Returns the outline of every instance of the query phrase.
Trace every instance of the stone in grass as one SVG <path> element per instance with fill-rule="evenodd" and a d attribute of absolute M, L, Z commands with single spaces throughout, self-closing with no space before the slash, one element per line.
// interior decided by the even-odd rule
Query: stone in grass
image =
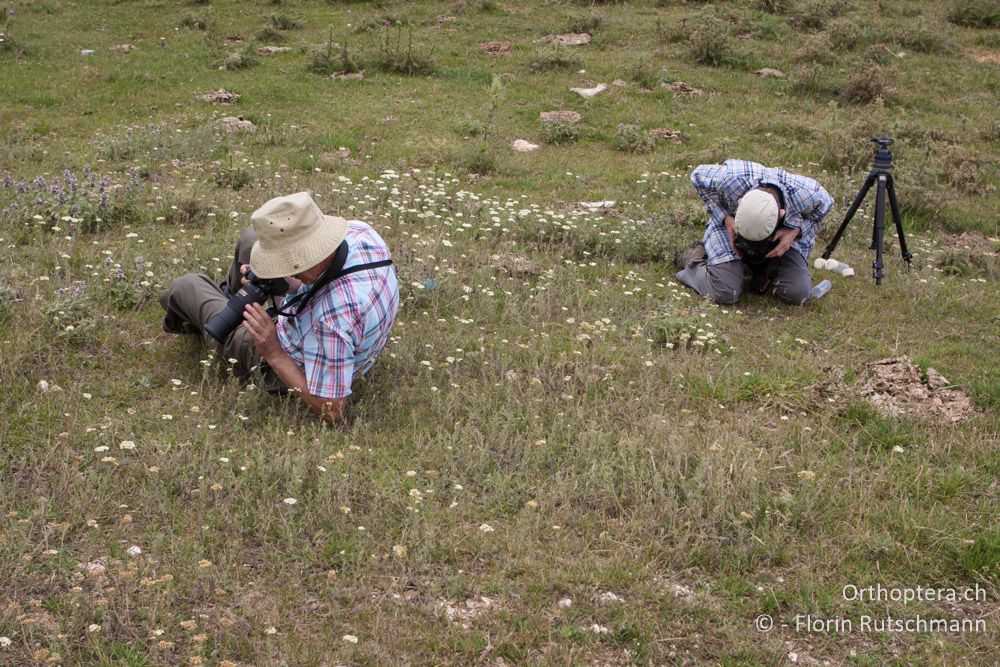
<path fill-rule="evenodd" d="M 258 53 L 265 56 L 272 55 L 279 53 L 291 52 L 292 48 L 287 46 L 262 46 L 257 49 Z"/>
<path fill-rule="evenodd" d="M 703 94 L 702 90 L 691 85 L 681 81 L 669 83 L 662 83 L 661 86 L 672 92 L 676 96 L 694 96 Z"/>
<path fill-rule="evenodd" d="M 236 102 L 240 99 L 240 95 L 235 93 L 230 92 L 222 89 L 198 95 L 199 99 L 207 102 L 223 104 L 232 104 Z"/>
<path fill-rule="evenodd" d="M 331 79 L 340 80 L 359 80 L 364 79 L 364 70 L 356 72 L 337 72 L 329 76 Z"/>
<path fill-rule="evenodd" d="M 776 69 L 770 68 L 763 68 L 756 71 L 757 75 L 762 78 L 784 78 L 785 74 L 781 71 Z"/>
<path fill-rule="evenodd" d="M 110 50 L 119 52 L 124 53 L 129 53 L 137 49 L 137 47 L 131 44 L 122 44 L 109 47 Z"/>
<path fill-rule="evenodd" d="M 479 44 L 479 48 L 488 54 L 497 55 L 504 55 L 509 53 L 513 47 L 510 41 L 488 41 Z"/>
<path fill-rule="evenodd" d="M 495 269 L 508 271 L 511 275 L 539 275 L 542 271 L 541 266 L 536 262 L 528 258 L 508 253 L 491 256 L 490 266 Z"/>
<path fill-rule="evenodd" d="M 565 33 L 567 34 L 549 35 L 542 40 L 550 43 L 568 46 L 572 46 L 585 45 L 591 43 L 591 35 L 587 33 Z"/>
<path fill-rule="evenodd" d="M 581 116 L 578 112 L 570 110 L 553 110 L 553 111 L 540 112 L 540 117 L 543 122 L 563 122 L 572 124 L 576 124 L 581 120 Z"/>
<path fill-rule="evenodd" d="M 587 99 L 593 98 L 594 97 L 607 89 L 607 84 L 601 83 L 592 88 L 570 88 L 571 91 Z"/>
<path fill-rule="evenodd" d="M 240 132 L 252 133 L 256 131 L 256 126 L 252 122 L 241 117 L 225 117 L 216 122 L 216 128 L 223 130 L 226 134 L 230 134 Z"/>
<path fill-rule="evenodd" d="M 538 145 L 522 139 L 518 139 L 513 142 L 512 147 L 514 151 L 525 153 L 535 151 L 540 147 Z"/>
<path fill-rule="evenodd" d="M 678 130 L 673 130 L 665 128 L 656 128 L 649 130 L 649 134 L 658 139 L 678 139 L 682 138 L 682 133 Z"/>
<path fill-rule="evenodd" d="M 616 202 L 615 200 L 600 200 L 602 201 L 583 202 L 579 202 L 579 207 L 585 210 L 595 211 L 611 209 L 615 206 Z"/>

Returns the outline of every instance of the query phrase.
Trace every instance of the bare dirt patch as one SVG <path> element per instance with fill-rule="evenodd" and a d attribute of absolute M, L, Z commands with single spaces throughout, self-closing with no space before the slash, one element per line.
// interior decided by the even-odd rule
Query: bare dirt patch
<path fill-rule="evenodd" d="M 919 370 L 906 356 L 878 360 L 867 365 L 867 377 L 861 387 L 861 393 L 877 411 L 888 416 L 906 416 L 927 417 L 952 422 L 958 421 L 972 415 L 975 411 L 970 398 L 960 390 L 954 387 L 936 370 L 929 368 L 926 379 L 922 378 Z"/>
<path fill-rule="evenodd" d="M 976 62 L 988 64 L 1000 65 L 1000 52 L 982 51 L 980 52 L 972 52 L 971 56 Z"/>
<path fill-rule="evenodd" d="M 479 44 L 479 48 L 486 53 L 493 55 L 504 55 L 509 54 L 512 48 L 511 42 L 505 41 L 488 41 Z"/>

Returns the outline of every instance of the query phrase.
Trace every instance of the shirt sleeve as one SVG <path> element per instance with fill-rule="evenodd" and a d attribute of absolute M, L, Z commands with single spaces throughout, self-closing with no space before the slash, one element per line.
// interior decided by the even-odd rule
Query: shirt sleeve
<path fill-rule="evenodd" d="M 785 226 L 800 230 L 799 241 L 811 251 L 815 238 L 822 223 L 833 207 L 834 201 L 824 188 L 817 184 L 813 190 L 799 202 L 794 211 L 789 213 L 783 222 Z"/>
<path fill-rule="evenodd" d="M 348 333 L 330 328 L 323 322 L 317 322 L 303 338 L 303 368 L 309 393 L 314 396 L 327 399 L 340 399 L 350 395 L 354 368 L 354 343 Z"/>
<path fill-rule="evenodd" d="M 705 203 L 709 217 L 703 241 L 709 263 L 713 265 L 737 259 L 730 244 L 725 224 L 725 217 L 730 214 L 723 206 L 721 193 L 726 175 L 726 167 L 722 165 L 701 165 L 695 169 L 691 176 L 691 181 L 698 194 Z"/>
<path fill-rule="evenodd" d="M 706 204 L 707 211 L 710 216 L 709 224 L 724 225 L 724 219 L 728 214 L 720 202 L 720 186 L 724 173 L 724 167 L 720 165 L 701 165 L 695 169 L 691 176 L 692 183 L 698 194 Z"/>

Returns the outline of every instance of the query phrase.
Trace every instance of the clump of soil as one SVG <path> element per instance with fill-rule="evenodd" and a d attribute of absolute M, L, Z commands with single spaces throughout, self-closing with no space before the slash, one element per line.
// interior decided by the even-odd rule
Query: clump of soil
<path fill-rule="evenodd" d="M 199 98 L 204 101 L 208 102 L 224 104 L 232 104 L 239 100 L 240 95 L 222 89 L 199 95 Z"/>
<path fill-rule="evenodd" d="M 676 96 L 694 96 L 703 94 L 702 90 L 691 85 L 681 81 L 670 83 L 663 83 L 661 86 L 671 91 Z"/>
<path fill-rule="evenodd" d="M 506 270 L 513 275 L 537 275 L 541 273 L 541 266 L 536 262 L 527 258 L 512 254 L 501 254 L 492 256 L 490 264 L 494 269 Z"/>
<path fill-rule="evenodd" d="M 512 45 L 509 41 L 486 41 L 478 45 L 480 49 L 487 53 L 495 55 L 507 54 L 511 51 Z"/>
<path fill-rule="evenodd" d="M 867 364 L 868 375 L 861 387 L 861 393 L 877 411 L 888 416 L 916 416 L 954 422 L 970 416 L 975 411 L 970 398 L 965 393 L 953 387 L 942 375 L 932 368 L 928 369 L 926 378 L 922 378 L 919 370 L 906 356 L 886 358 Z"/>

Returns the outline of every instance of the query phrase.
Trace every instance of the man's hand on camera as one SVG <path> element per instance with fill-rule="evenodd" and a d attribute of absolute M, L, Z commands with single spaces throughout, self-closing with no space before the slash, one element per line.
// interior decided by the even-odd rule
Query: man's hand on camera
<path fill-rule="evenodd" d="M 768 258 L 775 258 L 780 257 L 785 254 L 792 244 L 799 236 L 800 230 L 789 227 L 783 227 L 775 231 L 774 237 L 778 244 L 765 256 Z"/>
<path fill-rule="evenodd" d="M 737 257 L 742 257 L 742 252 L 736 247 L 735 240 L 736 234 L 734 217 L 730 215 L 725 215 L 724 222 L 728 237 L 730 248 Z"/>
<path fill-rule="evenodd" d="M 256 303 L 250 303 L 244 309 L 244 326 L 251 337 L 258 352 L 263 359 L 270 362 L 282 351 L 277 336 L 276 325 L 263 307 Z"/>
<path fill-rule="evenodd" d="M 303 283 L 295 277 L 289 276 L 284 278 L 289 286 L 288 292 L 293 293 L 297 292 L 302 287 Z M 243 277 L 241 277 L 241 284 L 244 285 L 248 284 L 248 280 L 245 277 L 246 273 L 250 270 L 250 266 L 247 264 L 240 265 L 240 272 Z"/>

